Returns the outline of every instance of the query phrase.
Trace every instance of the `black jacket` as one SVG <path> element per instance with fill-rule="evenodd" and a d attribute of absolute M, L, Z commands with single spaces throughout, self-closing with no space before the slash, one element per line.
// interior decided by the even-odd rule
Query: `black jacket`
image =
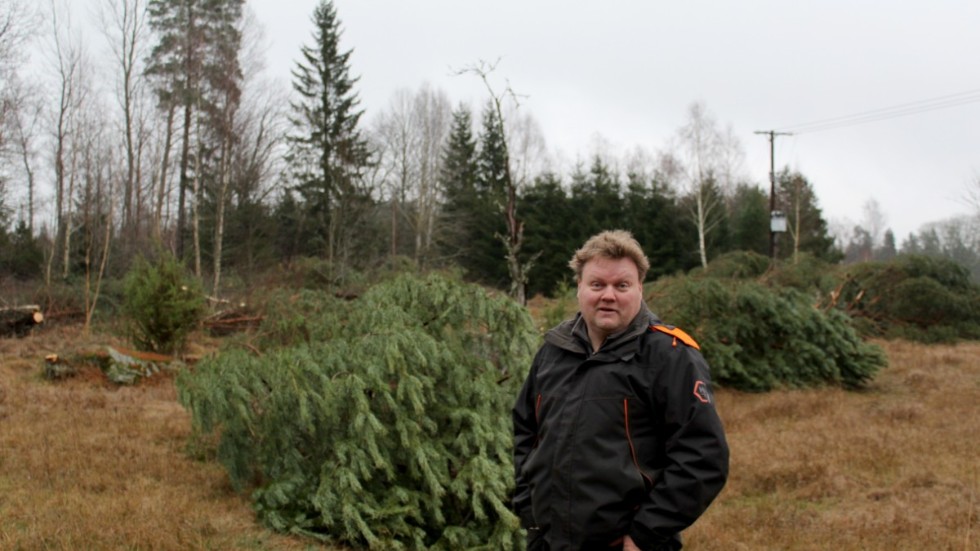
<path fill-rule="evenodd" d="M 525 528 L 534 527 L 552 551 L 601 548 L 629 533 L 640 549 L 680 548 L 678 533 L 696 520 L 720 491 L 727 479 L 729 451 L 711 393 L 708 367 L 692 339 L 682 332 L 665 326 L 644 306 L 628 328 L 608 338 L 594 355 L 580 314 L 548 332 L 513 409 L 516 480 L 514 507 Z"/>

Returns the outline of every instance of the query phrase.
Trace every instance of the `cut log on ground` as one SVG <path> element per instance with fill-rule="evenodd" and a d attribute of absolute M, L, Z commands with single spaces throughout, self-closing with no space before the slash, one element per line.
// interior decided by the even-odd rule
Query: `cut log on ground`
<path fill-rule="evenodd" d="M 229 311 L 219 312 L 211 316 L 204 320 L 203 324 L 212 336 L 226 336 L 231 334 L 256 328 L 261 324 L 263 316 L 254 314 L 245 310 L 231 310 Z"/>
<path fill-rule="evenodd" d="M 35 327 L 44 322 L 44 316 L 38 305 L 26 305 L 23 306 L 0 308 L 0 337 L 12 337 L 10 336 L 22 337 L 28 334 Z"/>

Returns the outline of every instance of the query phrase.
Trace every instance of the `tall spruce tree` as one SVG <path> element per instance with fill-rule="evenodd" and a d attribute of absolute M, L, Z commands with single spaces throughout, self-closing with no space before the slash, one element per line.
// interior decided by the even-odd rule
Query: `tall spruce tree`
<path fill-rule="evenodd" d="M 444 147 L 439 179 L 441 189 L 444 199 L 440 226 L 444 231 L 439 240 L 444 258 L 459 259 L 467 253 L 472 235 L 476 230 L 472 214 L 477 211 L 476 204 L 477 196 L 476 187 L 477 167 L 476 162 L 477 146 L 472 127 L 472 113 L 468 107 L 461 104 L 454 111 L 449 137 Z"/>
<path fill-rule="evenodd" d="M 353 238 L 369 207 L 369 194 L 362 189 L 361 179 L 370 157 L 368 143 L 358 126 L 362 113 L 354 87 L 358 79 L 350 76 L 349 58 L 352 50 L 342 51 L 340 47 L 341 29 L 333 3 L 329 0 L 321 0 L 312 14 L 314 45 L 301 48 L 302 58 L 293 71 L 293 86 L 300 98 L 292 104 L 292 132 L 288 139 L 290 146 L 288 160 L 307 213 L 305 234 L 315 248 L 312 252 L 324 255 L 329 261 L 343 263 L 349 260 Z"/>
<path fill-rule="evenodd" d="M 587 175 L 582 179 L 578 180 L 573 190 L 574 201 L 579 213 L 583 215 L 587 214 L 588 221 L 586 235 L 580 236 L 583 242 L 589 235 L 608 229 L 631 229 L 623 227 L 623 206 L 619 178 L 610 165 L 602 159 L 599 155 L 595 155 Z"/>
<path fill-rule="evenodd" d="M 470 279 L 500 288 L 507 286 L 508 274 L 505 259 L 506 251 L 498 236 L 505 235 L 507 230 L 503 212 L 506 199 L 508 170 L 505 138 L 497 111 L 492 102 L 488 102 L 483 114 L 482 127 L 478 138 L 479 148 L 476 158 L 473 209 L 469 216 L 468 249 L 460 256 L 460 262 Z"/>

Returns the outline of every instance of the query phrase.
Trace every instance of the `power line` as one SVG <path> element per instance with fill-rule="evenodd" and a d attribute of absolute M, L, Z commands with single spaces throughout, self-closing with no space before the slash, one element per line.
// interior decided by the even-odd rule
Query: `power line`
<path fill-rule="evenodd" d="M 929 111 L 954 107 L 980 101 L 980 89 L 968 91 L 922 100 L 836 117 L 781 127 L 779 127 L 779 131 L 790 131 L 794 134 L 798 134 L 828 130 L 916 114 Z"/>

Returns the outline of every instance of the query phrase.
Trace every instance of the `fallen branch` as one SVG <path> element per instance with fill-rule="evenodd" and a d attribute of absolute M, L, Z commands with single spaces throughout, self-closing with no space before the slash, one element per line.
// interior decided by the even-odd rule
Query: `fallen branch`
<path fill-rule="evenodd" d="M 245 313 L 239 310 L 232 310 L 230 311 L 220 312 L 205 319 L 202 324 L 213 336 L 222 336 L 258 327 L 263 319 L 263 316 L 249 313 Z"/>

